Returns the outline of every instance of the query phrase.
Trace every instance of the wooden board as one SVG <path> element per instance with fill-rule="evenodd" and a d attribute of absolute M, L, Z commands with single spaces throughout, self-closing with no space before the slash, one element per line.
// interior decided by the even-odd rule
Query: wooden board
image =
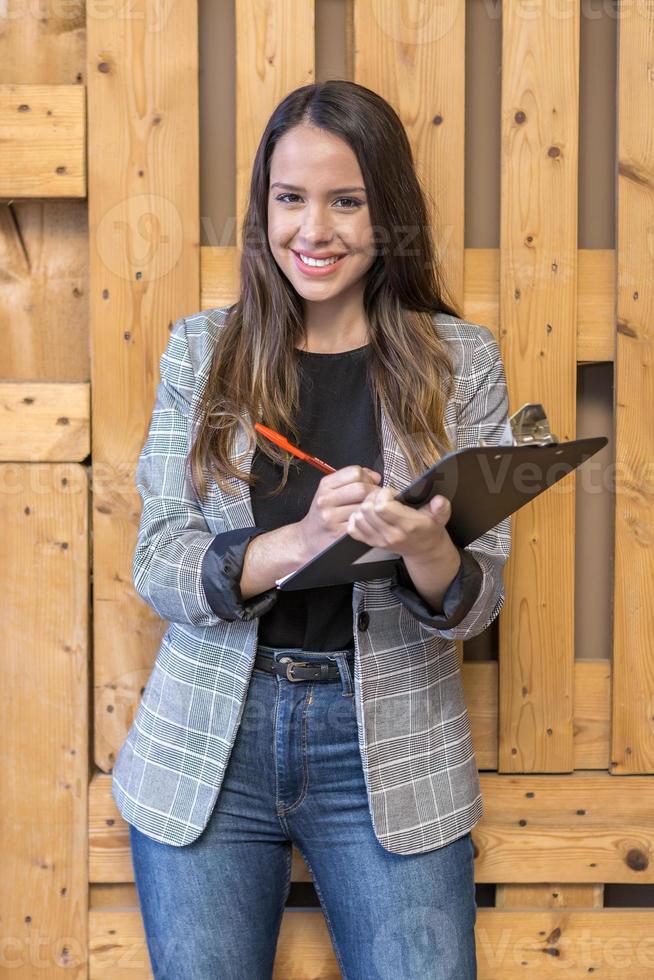
<path fill-rule="evenodd" d="M 654 616 L 654 536 L 653 515 L 654 405 L 654 144 L 654 20 L 650 4 L 647 18 L 634 12 L 620 19 L 618 86 L 617 275 L 617 340 L 615 386 L 616 496 L 615 514 L 614 613 L 614 671 L 611 768 L 615 774 L 654 773 Z"/>
<path fill-rule="evenodd" d="M 579 43 L 579 7 L 572 8 L 564 18 L 542 5 L 533 17 L 524 17 L 520 8 L 509 4 L 503 8 L 502 91 L 502 160 L 500 254 L 500 345 L 506 369 L 511 413 L 527 402 L 540 402 L 546 407 L 552 430 L 561 442 L 576 438 L 577 226 Z M 500 684 L 499 769 L 503 772 L 563 772 L 574 768 L 573 732 L 575 472 L 558 483 L 557 491 L 544 494 L 514 516 L 512 552 L 505 569 L 507 599 L 499 619 L 501 655 Z"/>
<path fill-rule="evenodd" d="M 86 196 L 85 115 L 85 89 L 78 85 L 52 85 L 0 84 L 0 197 L 41 198 L 72 198 Z"/>
<path fill-rule="evenodd" d="M 426 194 L 436 251 L 443 270 L 443 284 L 452 302 L 459 308 L 463 300 L 464 270 L 464 194 L 465 76 L 461 68 L 465 59 L 465 0 L 451 0 L 447 3 L 408 5 L 400 3 L 354 3 L 354 80 L 380 94 L 392 105 L 402 121 L 412 148 L 417 174 Z"/>
<path fill-rule="evenodd" d="M 88 384 L 87 383 L 0 382 L 0 460 L 30 462 L 81 461 L 88 456 L 90 448 L 90 389 Z"/>
<path fill-rule="evenodd" d="M 199 302 L 199 170 L 197 13 L 195 4 L 174 4 L 160 18 L 155 4 L 149 5 L 137 16 L 128 16 L 117 6 L 97 17 L 90 8 L 87 22 L 89 79 L 89 205 L 93 415 L 92 444 L 94 471 L 93 509 L 95 728 L 94 754 L 99 765 L 110 770 L 114 760 L 113 747 L 126 735 L 124 716 L 107 708 L 106 699 L 119 681 L 138 696 L 140 675 L 152 663 L 153 653 L 165 625 L 135 593 L 130 572 L 141 505 L 133 475 L 152 414 L 161 358 L 171 327 L 179 316 L 197 311 Z"/>
<path fill-rule="evenodd" d="M 89 717 L 88 693 L 89 493 L 87 468 L 77 464 L 0 464 L 0 481 L 5 491 L 0 496 L 0 583 L 5 611 L 0 669 L 0 715 L 3 720 L 2 751 L 2 805 L 0 809 L 0 905 L 4 945 L 3 968 L 18 980 L 35 977 L 86 976 L 88 783 Z"/>
<path fill-rule="evenodd" d="M 645 909 L 602 909 L 584 908 L 529 910 L 499 910 L 478 908 L 475 930 L 479 980 L 520 980 L 533 973 L 543 980 L 558 980 L 562 975 L 572 978 L 599 976 L 604 980 L 645 980 L 654 965 L 654 913 Z M 90 980 L 124 980 L 148 980 L 152 977 L 138 908 L 97 908 L 90 913 Z M 323 914 L 319 911 L 286 910 L 283 917 L 272 980 L 336 980 L 340 977 Z M 416 927 L 416 943 L 426 936 Z"/>
<path fill-rule="evenodd" d="M 577 363 L 614 361 L 615 325 L 614 252 L 609 249 L 578 249 L 577 328 Z M 499 249 L 485 248 L 465 248 L 464 253 L 464 286 L 462 312 L 466 319 L 488 327 L 499 340 Z M 239 287 L 238 249 L 230 246 L 204 246 L 201 250 L 201 308 L 206 309 L 228 305 L 236 301 Z"/>

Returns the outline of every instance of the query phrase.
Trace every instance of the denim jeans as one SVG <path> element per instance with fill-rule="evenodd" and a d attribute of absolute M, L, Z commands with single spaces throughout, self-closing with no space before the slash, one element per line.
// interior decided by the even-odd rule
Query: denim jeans
<path fill-rule="evenodd" d="M 181 848 L 153 840 L 130 824 L 130 842 L 139 901 L 154 980 L 270 980 L 283 911 L 289 893 L 292 843 L 298 848 L 310 870 L 344 980 L 477 980 L 474 930 L 476 913 L 472 839 L 469 832 L 442 848 L 406 856 L 387 851 L 374 836 L 359 748 L 353 685 L 353 651 L 311 652 L 295 648 L 277 649 L 260 645 L 257 652 L 276 660 L 286 655 L 298 660 L 335 659 L 341 677 L 332 681 L 294 681 L 255 668 L 224 780 L 207 827 L 194 842 Z"/>

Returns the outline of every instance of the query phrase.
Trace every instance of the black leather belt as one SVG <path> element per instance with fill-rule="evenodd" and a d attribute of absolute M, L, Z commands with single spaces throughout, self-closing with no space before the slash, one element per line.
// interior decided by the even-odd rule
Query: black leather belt
<path fill-rule="evenodd" d="M 340 672 L 336 661 L 324 662 L 314 662 L 295 660 L 291 657 L 285 656 L 276 661 L 269 656 L 257 654 L 255 658 L 254 668 L 262 670 L 282 676 L 291 681 L 328 681 L 340 679 Z M 346 658 L 352 667 L 354 661 L 354 652 Z"/>

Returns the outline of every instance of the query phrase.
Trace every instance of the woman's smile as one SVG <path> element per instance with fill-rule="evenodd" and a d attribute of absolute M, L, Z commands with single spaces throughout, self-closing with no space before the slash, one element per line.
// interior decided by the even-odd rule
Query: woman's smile
<path fill-rule="evenodd" d="M 291 250 L 293 254 L 296 266 L 305 276 L 321 278 L 330 274 L 337 268 L 341 266 L 344 259 L 347 255 L 347 253 L 336 257 L 327 262 L 322 261 L 317 264 L 312 264 L 303 260 L 301 253 Z M 319 260 L 312 260 L 316 262 Z"/>

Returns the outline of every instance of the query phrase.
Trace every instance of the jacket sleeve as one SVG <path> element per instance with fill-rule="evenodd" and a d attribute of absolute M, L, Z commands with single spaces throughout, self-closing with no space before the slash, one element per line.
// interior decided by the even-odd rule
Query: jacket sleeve
<path fill-rule="evenodd" d="M 511 540 L 511 517 L 509 516 L 461 550 L 462 566 L 443 597 L 443 614 L 437 615 L 416 591 L 403 562 L 397 562 L 391 577 L 391 590 L 428 630 L 449 639 L 467 640 L 483 632 L 499 614 L 505 599 L 503 568 L 510 554 Z M 472 367 L 464 381 L 471 394 L 459 410 L 455 446 L 456 450 L 478 445 L 482 438 L 488 446 L 498 444 L 508 418 L 508 395 L 505 373 L 499 346 L 488 329 L 484 328 L 477 339 Z"/>
<path fill-rule="evenodd" d="M 136 486 L 143 503 L 132 565 L 132 577 L 136 591 L 162 619 L 201 627 L 214 626 L 224 621 L 209 603 L 203 584 L 203 559 L 217 536 L 210 531 L 191 483 L 188 468 L 188 442 L 189 420 L 195 377 L 189 352 L 185 318 L 180 318 L 174 325 L 166 348 L 160 359 L 160 378 L 148 433 L 136 467 Z M 251 597 L 252 609 L 260 597 Z"/>
<path fill-rule="evenodd" d="M 204 556 L 202 570 L 202 583 L 210 606 L 222 619 L 232 621 L 238 619 L 250 620 L 268 611 L 277 601 L 279 591 L 274 587 L 244 601 L 240 589 L 240 583 L 246 550 L 251 540 L 268 529 L 255 527 L 245 527 L 216 535 Z"/>
<path fill-rule="evenodd" d="M 479 563 L 469 549 L 457 548 L 461 558 L 461 564 L 458 572 L 448 587 L 442 601 L 443 613 L 436 613 L 432 606 L 423 598 L 417 590 L 402 558 L 398 561 L 391 575 L 391 590 L 422 624 L 442 631 L 451 629 L 462 621 L 478 599 L 483 581 L 483 572 Z"/>

